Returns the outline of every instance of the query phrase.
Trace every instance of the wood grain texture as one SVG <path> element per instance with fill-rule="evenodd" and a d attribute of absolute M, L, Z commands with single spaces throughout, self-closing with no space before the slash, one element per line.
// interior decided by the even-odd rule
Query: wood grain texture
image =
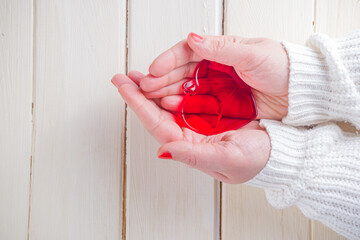
<path fill-rule="evenodd" d="M 124 129 L 124 104 L 117 92 L 110 82 L 112 75 L 117 72 L 125 72 L 125 5 L 123 1 L 111 0 L 105 1 L 37 0 L 35 8 L 35 79 L 36 83 L 35 114 L 35 127 L 32 192 L 31 199 L 30 240 L 43 239 L 121 239 L 122 201 L 122 152 Z"/>
<path fill-rule="evenodd" d="M 126 0 L 86 1 L 35 0 L 35 10 L 33 1 L 17 0 L 1 0 L 0 8 L 0 239 L 27 239 L 27 234 L 30 240 L 55 239 L 121 239 L 122 231 L 123 158 L 125 150 L 124 103 L 110 82 L 112 74 L 126 71 Z M 218 239 L 219 233 L 218 183 L 208 176 L 177 163 L 155 158 L 158 145 L 145 131 L 133 112 L 129 109 L 127 119 L 127 189 L 126 239 Z M 287 40 L 303 44 L 313 30 L 337 37 L 360 27 L 360 2 L 356 0 L 278 0 L 274 1 L 258 0 L 225 0 L 225 33 L 250 37 L 260 36 Z M 222 0 L 172 0 L 129 0 L 129 67 L 147 72 L 148 66 L 157 55 L 183 38 L 191 31 L 201 34 L 221 34 Z M 317 221 L 309 221 L 295 208 L 276 210 L 269 205 L 262 190 L 247 186 L 223 184 L 222 213 L 222 240 L 245 239 L 345 239 Z M 31 157 L 32 153 L 32 184 L 30 185 Z M 35 107 L 32 115 L 32 101 Z M 29 220 L 29 199 L 31 203 Z"/>
<path fill-rule="evenodd" d="M 318 221 L 312 220 L 311 226 L 312 228 L 312 239 L 317 240 L 346 240 L 346 238 L 338 234 L 331 229 L 325 226 L 320 222 Z"/>
<path fill-rule="evenodd" d="M 267 202 L 263 190 L 243 185 L 233 185 L 223 184 L 222 205 L 222 240 L 245 239 L 308 239 L 311 231 L 309 222 L 297 208 L 293 207 L 283 210 L 274 209 Z M 307 38 L 313 31 L 312 23 L 313 19 L 313 1 L 309 0 L 305 1 L 300 0 L 294 1 L 279 0 L 273 1 L 252 0 L 244 1 L 227 0 L 225 7 L 225 35 L 238 35 L 246 37 L 267 37 L 279 40 L 286 40 L 298 43 L 304 43 Z"/>
<path fill-rule="evenodd" d="M 244 185 L 233 185 L 223 184 L 222 215 L 222 240 L 243 239 L 272 239 L 276 240 L 281 239 L 308 239 L 310 233 L 309 222 L 298 209 L 294 207 L 284 210 L 278 210 L 269 205 L 267 201 L 263 190 Z"/>
<path fill-rule="evenodd" d="M 303 44 L 313 30 L 313 25 L 312 27 L 314 5 L 313 0 L 297 0 L 293 1 L 281 0 L 268 1 L 264 0 L 244 0 L 240 1 L 232 0 L 225 0 L 225 35 L 237 35 L 247 37 L 267 37 L 278 40 L 286 40 Z"/>
<path fill-rule="evenodd" d="M 0 2 L 0 239 L 26 239 L 28 223 L 29 193 L 31 150 L 32 122 L 31 106 L 32 102 L 32 54 L 33 50 L 32 33 L 32 1 L 18 0 L 4 0 Z"/>
<path fill-rule="evenodd" d="M 128 136 L 127 143 L 127 201 L 126 240 L 149 239 L 216 239 L 218 235 L 218 211 L 217 207 L 218 183 L 211 178 L 197 171 L 175 162 L 157 159 L 156 153 L 159 146 L 143 127 L 133 112 L 129 109 L 127 121 Z M 185 38 L 191 30 L 200 34 L 221 34 L 222 13 L 222 2 L 218 0 L 203 0 L 199 1 L 185 0 L 168 1 L 164 0 L 129 1 L 129 69 L 136 69 L 146 73 L 150 64 L 155 57 L 177 42 Z"/>
<path fill-rule="evenodd" d="M 360 1 L 356 0 L 349 0 L 345 1 L 337 0 L 316 0 L 315 24 L 315 28 L 316 32 L 322 32 L 332 37 L 340 37 L 350 32 L 360 28 Z M 331 240 L 346 239 L 339 235 L 332 230 L 326 227 L 317 221 L 312 221 L 312 238 L 322 240 L 322 239 Z M 340 124 L 344 131 L 355 131 L 354 127 L 347 124 Z"/>
<path fill-rule="evenodd" d="M 344 1 L 340 0 L 316 0 L 315 26 L 316 32 L 321 32 L 325 33 L 331 37 L 340 37 L 357 29 L 360 28 L 360 1 L 356 0 L 348 0 Z"/>

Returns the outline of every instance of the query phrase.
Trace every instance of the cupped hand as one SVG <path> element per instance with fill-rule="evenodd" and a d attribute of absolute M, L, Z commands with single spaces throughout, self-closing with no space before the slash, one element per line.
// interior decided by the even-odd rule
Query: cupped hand
<path fill-rule="evenodd" d="M 192 77 L 195 68 L 199 61 L 205 59 L 221 63 L 226 65 L 233 66 L 237 73 L 252 89 L 257 107 L 258 114 L 257 119 L 263 119 L 261 118 L 279 120 L 286 116 L 288 105 L 288 81 L 289 75 L 288 58 L 286 53 L 280 42 L 269 39 L 261 38 L 243 38 L 236 36 L 206 36 L 202 37 L 192 33 L 185 39 L 163 53 L 153 61 L 149 69 L 149 74 L 142 78 L 139 82 L 141 88 L 147 98 L 161 98 L 161 106 L 170 111 L 176 111 L 183 97 L 183 92 L 182 85 L 187 79 Z"/>
<path fill-rule="evenodd" d="M 144 77 L 140 72 L 132 72 L 127 76 L 122 74 L 118 74 L 113 77 L 112 82 L 118 89 L 119 92 L 128 105 L 135 113 L 152 136 L 162 145 L 158 151 L 158 157 L 170 158 L 202 171 L 218 180 L 228 183 L 242 183 L 248 181 L 260 172 L 265 166 L 270 154 L 270 139 L 266 132 L 259 125 L 257 121 L 253 121 L 246 126 L 238 130 L 225 132 L 217 135 L 205 136 L 194 132 L 186 128 L 180 128 L 176 123 L 173 115 L 169 112 L 159 107 L 156 99 L 152 100 L 145 97 L 138 84 Z"/>

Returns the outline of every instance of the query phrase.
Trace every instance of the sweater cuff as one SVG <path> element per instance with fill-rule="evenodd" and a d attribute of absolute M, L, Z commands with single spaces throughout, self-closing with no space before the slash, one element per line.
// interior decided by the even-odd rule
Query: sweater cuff
<path fill-rule="evenodd" d="M 257 175 L 254 178 L 247 182 L 247 184 L 258 187 L 264 188 L 268 200 L 271 205 L 278 208 L 284 208 L 292 205 L 298 202 L 301 193 L 305 190 L 310 179 L 313 179 L 316 169 L 317 169 L 313 162 L 306 161 L 306 156 L 309 149 L 307 148 L 308 137 L 304 128 L 297 128 L 286 126 L 280 122 L 271 120 L 261 120 L 260 126 L 265 128 L 270 137 L 271 143 L 271 150 L 270 157 L 264 169 Z"/>
<path fill-rule="evenodd" d="M 360 30 L 339 39 L 331 39 L 323 34 L 313 34 L 307 42 L 308 47 L 284 42 L 282 43 L 288 55 L 289 61 L 289 81 L 288 114 L 282 121 L 286 124 L 296 126 L 308 126 L 331 120 L 349 122 L 353 124 L 356 128 L 360 129 L 360 67 L 359 63 L 360 49 Z"/>
<path fill-rule="evenodd" d="M 287 116 L 282 119 L 283 123 L 295 126 L 305 126 L 327 121 L 329 120 L 329 107 L 331 92 L 329 81 L 329 77 L 328 68 L 324 56 L 312 48 L 283 41 L 282 43 L 288 55 L 289 61 L 289 90 L 288 103 L 289 103 Z"/>
<path fill-rule="evenodd" d="M 356 134 L 345 133 L 334 123 L 322 124 L 313 128 L 297 128 L 285 125 L 280 122 L 269 120 L 261 120 L 260 125 L 265 128 L 270 137 L 271 143 L 271 152 L 268 162 L 261 172 L 247 183 L 251 185 L 263 188 L 269 203 L 276 208 L 283 208 L 295 205 L 309 218 L 318 220 L 350 239 L 360 239 L 359 227 L 360 223 L 359 213 L 360 171 L 360 136 Z"/>

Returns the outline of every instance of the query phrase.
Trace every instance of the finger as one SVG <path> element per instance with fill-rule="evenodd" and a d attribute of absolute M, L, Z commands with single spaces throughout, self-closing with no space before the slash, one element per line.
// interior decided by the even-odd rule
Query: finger
<path fill-rule="evenodd" d="M 176 95 L 183 95 L 184 93 L 183 86 L 184 82 L 189 81 L 186 79 L 184 79 L 171 85 L 167 86 L 155 91 L 151 92 L 144 92 L 144 95 L 148 98 L 162 98 L 167 96 Z"/>
<path fill-rule="evenodd" d="M 194 80 L 187 79 L 183 79 L 178 82 L 160 89 L 152 92 L 144 92 L 144 95 L 148 98 L 162 98 L 167 96 L 176 95 L 184 95 L 185 93 L 183 85 L 186 82 L 190 82 Z M 211 91 L 211 86 L 205 82 L 208 80 L 204 78 L 200 78 L 199 80 L 198 78 L 198 86 L 196 89 L 196 93 L 199 94 L 209 94 Z"/>
<path fill-rule="evenodd" d="M 164 105 L 162 107 L 168 110 L 173 111 L 177 111 L 179 106 L 181 102 L 185 96 L 184 94 L 183 83 L 189 81 L 193 81 L 191 80 L 187 80 L 183 82 L 182 81 L 181 88 L 179 90 L 180 86 L 176 85 L 169 86 L 168 91 L 172 93 L 176 93 L 177 92 L 179 94 L 174 94 L 172 95 L 168 94 L 167 96 L 163 96 L 161 101 Z M 211 90 L 211 86 L 210 85 L 206 83 L 207 79 L 200 78 L 199 80 L 198 78 L 198 86 L 196 89 L 197 96 L 195 99 L 196 103 L 197 101 L 207 101 L 209 97 L 212 101 L 217 98 L 205 94 L 210 94 Z M 202 102 L 199 104 L 206 105 L 206 102 Z M 199 96 L 204 96 L 202 97 L 198 97 Z"/>
<path fill-rule="evenodd" d="M 168 153 L 171 157 L 171 159 L 181 162 L 193 168 L 205 171 L 212 171 L 217 169 L 221 169 L 221 161 L 226 155 L 226 149 L 223 147 L 215 143 L 193 143 L 186 141 L 176 141 L 165 144 L 159 148 L 158 152 L 158 156 Z"/>
<path fill-rule="evenodd" d="M 212 114 L 216 115 L 218 114 L 219 106 L 219 102 L 217 98 L 213 96 L 207 95 L 195 95 L 191 97 L 191 102 L 187 103 L 187 101 L 184 105 L 184 108 L 181 110 L 185 112 L 185 113 L 194 114 L 198 113 L 207 114 Z M 165 109 L 169 110 L 170 111 L 181 111 L 180 106 L 185 97 L 184 95 L 176 95 L 172 96 L 167 96 L 162 98 L 161 101 L 161 106 Z M 236 117 L 236 112 L 234 113 Z M 229 115 L 228 113 L 227 116 Z"/>
<path fill-rule="evenodd" d="M 248 111 L 245 106 L 241 107 L 241 102 L 233 102 L 224 105 L 219 98 L 209 95 L 197 95 L 189 97 L 184 95 L 175 95 L 171 96 L 162 97 L 160 102 L 162 108 L 172 112 L 183 113 L 187 114 L 189 118 L 191 114 L 191 116 L 195 122 L 195 118 L 204 117 L 211 119 L 215 117 L 217 118 L 221 116 L 222 121 L 231 122 L 237 119 L 247 122 L 252 119 L 254 116 L 252 111 Z M 199 115 L 198 117 L 195 115 Z"/>
<path fill-rule="evenodd" d="M 184 96 L 179 95 L 175 95 L 173 96 L 167 96 L 161 99 L 160 103 L 162 108 L 166 109 L 166 110 L 174 112 L 178 112 L 181 110 L 180 107 L 182 100 L 183 102 Z"/>
<path fill-rule="evenodd" d="M 132 80 L 139 86 L 141 79 L 142 79 L 146 76 L 140 72 L 136 71 L 131 71 L 128 73 L 128 77 Z"/>
<path fill-rule="evenodd" d="M 217 115 L 217 112 L 219 104 L 217 98 L 209 95 L 196 95 L 191 97 L 191 103 L 187 104 L 187 103 L 184 104 L 184 108 L 182 110 L 186 113 L 193 113 L 212 114 Z M 176 95 L 178 96 L 168 96 L 161 99 L 161 106 L 165 109 L 175 112 L 181 111 L 180 106 L 184 98 L 184 96 Z"/>
<path fill-rule="evenodd" d="M 135 87 L 138 87 L 136 83 L 132 79 L 127 76 L 123 74 L 115 74 L 111 80 L 111 81 L 115 87 L 119 89 L 119 87 L 120 87 L 125 84 L 128 84 Z"/>
<path fill-rule="evenodd" d="M 233 66 L 246 59 L 250 56 L 252 49 L 247 43 L 251 42 L 251 39 L 243 38 L 236 36 L 200 36 L 191 32 L 188 36 L 187 41 L 190 47 L 196 54 L 202 58 L 212 61 L 218 62 L 223 64 Z"/>
<path fill-rule="evenodd" d="M 189 63 L 177 68 L 165 75 L 160 77 L 155 77 L 151 75 L 149 75 L 142 79 L 140 83 L 140 86 L 143 91 L 149 92 L 161 89 L 162 88 L 168 86 L 181 80 L 185 78 L 192 77 L 193 75 L 194 69 L 196 68 L 197 64 L 198 63 Z"/>
<path fill-rule="evenodd" d="M 177 68 L 190 62 L 198 62 L 203 59 L 196 55 L 189 46 L 186 40 L 183 40 L 172 47 L 168 50 L 164 52 L 153 61 L 149 68 L 149 71 L 151 75 L 158 77 L 162 76 L 168 73 Z"/>
<path fill-rule="evenodd" d="M 134 82 L 126 76 L 122 74 L 116 74 L 112 80 L 113 84 L 117 87 L 119 92 L 125 101 L 128 105 L 135 113 L 152 136 L 161 144 L 169 142 L 183 139 L 182 131 L 178 125 L 172 120 L 172 115 L 165 111 L 161 111 L 159 107 L 154 103 L 145 98 L 145 97 Z"/>

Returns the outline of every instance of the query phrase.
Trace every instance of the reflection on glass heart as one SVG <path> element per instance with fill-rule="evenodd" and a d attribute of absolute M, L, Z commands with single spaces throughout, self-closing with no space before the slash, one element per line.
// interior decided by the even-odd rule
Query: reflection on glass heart
<path fill-rule="evenodd" d="M 240 128 L 255 119 L 257 114 L 254 98 L 250 87 L 243 82 L 232 67 L 214 62 L 203 60 L 196 67 L 193 78 L 185 82 L 183 85 L 185 96 L 179 106 L 177 117 L 177 123 L 182 127 L 186 127 L 201 134 L 207 135 L 211 135 Z"/>

